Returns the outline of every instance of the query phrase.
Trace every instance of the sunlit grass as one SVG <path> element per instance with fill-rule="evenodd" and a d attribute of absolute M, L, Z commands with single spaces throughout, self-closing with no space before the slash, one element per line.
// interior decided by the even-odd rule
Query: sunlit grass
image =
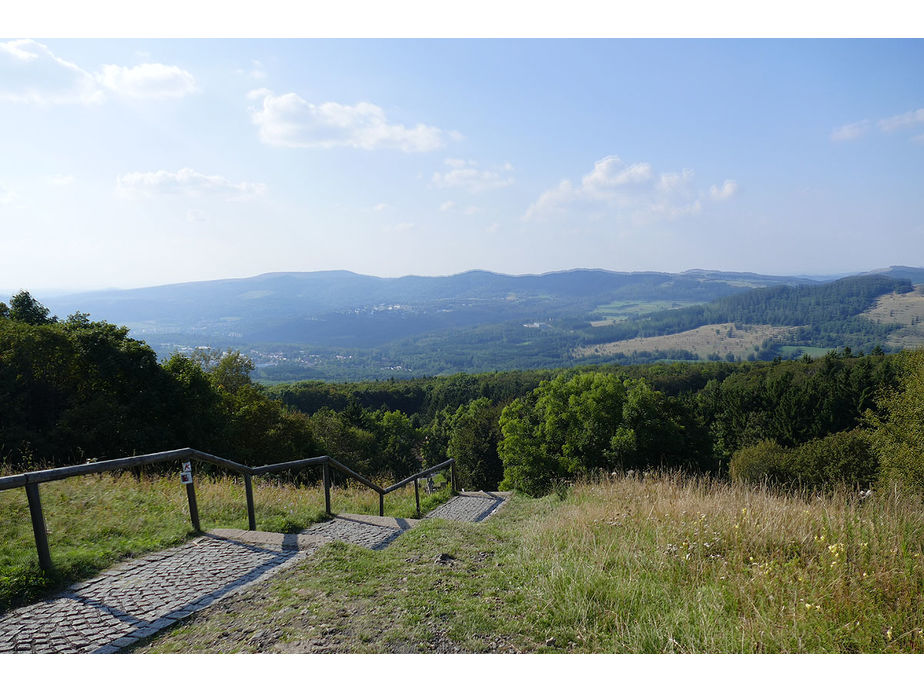
<path fill-rule="evenodd" d="M 920 500 L 886 492 L 863 503 L 850 493 L 803 497 L 700 479 L 654 476 L 646 478 L 618 478 L 595 484 L 578 484 L 559 512 L 545 517 L 524 535 L 522 565 L 530 570 L 529 584 L 544 626 L 561 640 L 578 642 L 587 651 L 678 652 L 853 652 L 924 651 L 924 507 Z"/>
<path fill-rule="evenodd" d="M 924 508 L 920 499 L 884 493 L 862 502 L 850 493 L 802 496 L 681 476 L 648 476 L 577 484 L 564 500 L 514 497 L 497 516 L 477 525 L 436 521 L 418 525 L 381 552 L 336 543 L 327 545 L 296 568 L 142 646 L 146 652 L 366 652 L 805 653 L 924 652 L 924 565 L 921 554 L 924 537 Z M 433 559 L 443 552 L 453 557 L 447 564 Z"/>

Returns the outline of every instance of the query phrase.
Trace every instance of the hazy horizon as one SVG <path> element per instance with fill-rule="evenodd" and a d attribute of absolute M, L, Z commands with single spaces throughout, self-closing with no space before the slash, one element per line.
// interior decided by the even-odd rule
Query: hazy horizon
<path fill-rule="evenodd" d="M 889 266 L 838 272 L 767 273 L 755 272 L 744 269 L 718 269 L 707 267 L 692 267 L 677 271 L 654 269 L 616 270 L 599 267 L 573 267 L 542 272 L 499 272 L 482 268 L 473 268 L 445 274 L 408 273 L 388 276 L 355 271 L 344 268 L 324 270 L 273 270 L 250 275 L 231 276 L 206 279 L 194 279 L 128 286 L 109 285 L 84 288 L 19 286 L 15 287 L 0 287 L 0 300 L 23 290 L 29 291 L 33 295 L 41 294 L 49 297 L 105 291 L 118 291 L 151 288 L 161 286 L 216 281 L 245 280 L 267 275 L 301 274 L 317 272 L 342 272 L 385 279 L 398 279 L 412 276 L 432 278 L 446 277 L 473 272 L 490 272 L 496 274 L 512 276 L 535 276 L 584 270 L 623 273 L 654 273 L 677 274 L 696 272 L 710 272 L 733 273 L 816 279 L 831 279 L 869 273 L 879 269 L 886 270 L 890 267 L 909 266 L 898 263 L 893 263 Z"/>

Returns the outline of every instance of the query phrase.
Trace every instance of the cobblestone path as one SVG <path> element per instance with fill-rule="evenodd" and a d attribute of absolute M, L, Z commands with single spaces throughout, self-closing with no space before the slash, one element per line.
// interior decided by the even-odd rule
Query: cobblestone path
<path fill-rule="evenodd" d="M 510 492 L 463 492 L 427 514 L 425 518 L 440 518 L 468 522 L 477 522 L 481 521 L 497 510 L 504 501 L 510 496 Z"/>
<path fill-rule="evenodd" d="M 334 519 L 328 522 L 312 525 L 300 535 L 317 535 L 325 537 L 331 540 L 338 540 L 376 550 L 384 549 L 401 534 L 415 525 L 419 521 L 398 518 L 351 515 L 339 515 Z"/>
<path fill-rule="evenodd" d="M 301 559 L 329 541 L 340 540 L 372 549 L 383 549 L 419 520 L 355 515 L 339 515 L 332 520 L 314 525 L 298 535 L 238 530 L 216 530 L 183 545 L 122 563 L 45 601 L 11 611 L 0 618 L 0 653 L 112 653 L 160 630 L 222 598 L 271 575 Z M 425 516 L 472 522 L 480 521 L 495 511 L 510 494 L 462 493 Z"/>
<path fill-rule="evenodd" d="M 273 550 L 207 535 L 179 547 L 154 553 L 120 564 L 85 582 L 74 585 L 56 597 L 12 611 L 0 620 L 0 652 L 69 653 L 113 652 L 155 632 L 231 593 L 243 586 L 267 577 L 311 551 Z"/>

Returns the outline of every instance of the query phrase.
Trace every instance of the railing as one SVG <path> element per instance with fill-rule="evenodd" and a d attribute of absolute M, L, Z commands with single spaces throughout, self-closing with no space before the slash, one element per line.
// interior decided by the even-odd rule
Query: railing
<path fill-rule="evenodd" d="M 450 482 L 452 491 L 456 491 L 455 460 L 451 459 L 417 473 L 384 489 L 329 456 L 324 456 L 254 467 L 242 464 L 190 448 L 174 450 L 13 475 L 0 478 L 0 491 L 24 486 L 26 491 L 40 567 L 44 570 L 50 570 L 52 565 L 38 484 L 75 476 L 127 469 L 149 464 L 198 460 L 242 474 L 244 481 L 249 530 L 256 530 L 252 482 L 253 475 L 269 474 L 312 466 L 322 466 L 326 514 L 331 515 L 330 489 L 332 468 L 354 479 L 378 493 L 380 515 L 384 516 L 384 496 L 414 481 L 417 512 L 420 516 L 419 479 L 446 468 L 450 468 Z M 194 483 L 191 479 L 186 488 L 192 526 L 196 532 L 201 532 Z"/>

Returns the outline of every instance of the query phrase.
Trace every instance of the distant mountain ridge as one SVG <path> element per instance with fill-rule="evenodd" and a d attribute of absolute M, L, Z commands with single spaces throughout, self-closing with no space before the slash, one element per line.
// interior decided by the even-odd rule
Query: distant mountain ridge
<path fill-rule="evenodd" d="M 880 344 L 893 328 L 886 324 L 873 324 L 859 316 L 882 292 L 905 291 L 913 282 L 924 282 L 924 268 L 894 266 L 877 273 L 863 273 L 828 283 L 799 277 L 693 269 L 679 273 L 653 272 L 619 272 L 597 269 L 578 269 L 530 275 L 510 275 L 478 270 L 447 276 L 382 278 L 345 271 L 278 272 L 243 278 L 193 282 L 126 290 L 107 290 L 59 296 L 42 302 L 61 318 L 80 310 L 95 319 L 129 326 L 133 336 L 148 342 L 162 357 L 204 346 L 241 349 L 255 360 L 259 375 L 273 379 L 394 377 L 478 370 L 559 367 L 585 362 L 580 347 L 650 334 L 668 334 L 715 322 L 800 326 L 800 343 L 758 345 L 755 354 L 771 358 L 781 347 L 800 354 L 801 344 L 817 350 L 830 346 Z M 628 359 L 690 358 L 689 352 L 680 347 L 669 354 L 655 353 L 623 356 Z M 796 316 L 808 316 L 822 327 L 811 331 Z M 839 317 L 833 322 L 822 315 L 828 310 Z M 735 358 L 753 358 L 755 353 L 738 353 Z"/>
<path fill-rule="evenodd" d="M 125 324 L 153 321 L 185 324 L 251 314 L 257 311 L 264 317 L 314 317 L 325 313 L 379 305 L 465 299 L 538 299 L 553 297 L 570 303 L 576 301 L 589 305 L 610 298 L 649 298 L 653 295 L 666 298 L 698 298 L 706 301 L 740 290 L 736 282 L 747 281 L 757 286 L 806 283 L 798 278 L 698 270 L 677 274 L 657 272 L 617 272 L 595 269 L 577 269 L 534 275 L 509 275 L 477 270 L 446 276 L 428 277 L 412 275 L 396 278 L 382 278 L 345 271 L 293 272 L 268 273 L 248 278 L 200 281 L 134 289 L 85 292 L 59 296 L 46 303 L 61 315 L 80 309 L 98 318 Z"/>

